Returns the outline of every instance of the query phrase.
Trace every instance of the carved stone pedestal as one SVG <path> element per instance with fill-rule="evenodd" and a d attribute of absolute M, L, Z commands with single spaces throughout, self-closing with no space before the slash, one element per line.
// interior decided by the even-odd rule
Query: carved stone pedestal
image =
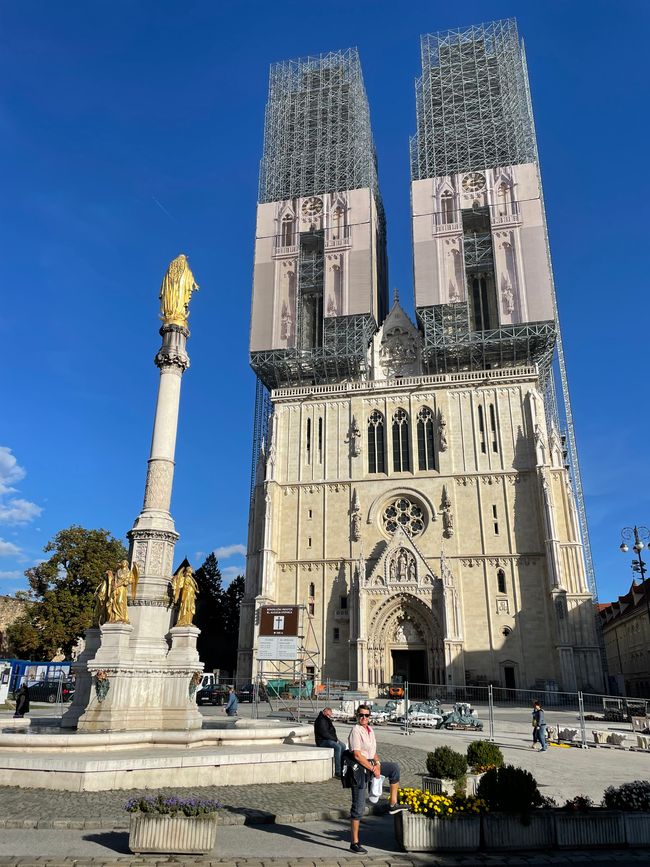
<path fill-rule="evenodd" d="M 194 674 L 203 670 L 196 649 L 196 640 L 201 631 L 194 627 L 182 627 L 171 630 L 172 648 L 166 657 L 152 661 L 145 659 L 138 653 L 137 640 L 132 641 L 133 625 L 121 623 L 108 623 L 101 627 L 101 646 L 87 667 L 92 677 L 92 684 L 85 713 L 79 717 L 77 727 L 79 732 L 142 730 L 184 730 L 201 728 L 202 718 L 196 705 L 192 680 Z"/>

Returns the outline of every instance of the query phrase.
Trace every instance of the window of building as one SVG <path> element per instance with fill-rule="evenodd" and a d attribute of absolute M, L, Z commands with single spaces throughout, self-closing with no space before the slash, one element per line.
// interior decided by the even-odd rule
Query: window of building
<path fill-rule="evenodd" d="M 333 641 L 337 643 L 340 639 L 340 630 L 338 627 L 334 627 L 333 630 Z"/>
<path fill-rule="evenodd" d="M 308 605 L 308 611 L 309 615 L 313 616 L 315 613 L 315 603 L 313 602 L 309 602 Z"/>
<path fill-rule="evenodd" d="M 483 406 L 479 404 L 478 409 L 478 417 L 479 433 L 481 452 L 486 454 L 486 448 L 485 427 Z"/>
<path fill-rule="evenodd" d="M 430 408 L 424 406 L 418 413 L 417 431 L 418 453 L 418 465 L 420 470 L 426 470 L 435 469 L 434 434 L 434 427 L 433 414 Z"/>
<path fill-rule="evenodd" d="M 505 572 L 502 568 L 497 571 L 497 576 L 498 592 L 504 594 L 507 592 L 506 587 L 506 577 Z"/>
<path fill-rule="evenodd" d="M 348 606 L 348 599 L 347 595 L 345 595 L 340 597 L 340 606 L 341 610 L 347 610 Z"/>
<path fill-rule="evenodd" d="M 312 509 L 308 509 L 308 519 L 311 520 L 313 516 L 313 514 Z"/>
<path fill-rule="evenodd" d="M 341 206 L 337 206 L 334 211 L 333 216 L 333 239 L 342 239 L 344 236 L 344 230 L 345 220 L 344 211 Z"/>
<path fill-rule="evenodd" d="M 495 536 L 499 534 L 499 528 L 498 517 L 497 506 L 493 504 L 492 508 L 493 524 Z"/>
<path fill-rule="evenodd" d="M 318 445 L 319 463 L 322 463 L 323 451 L 323 418 L 319 416 L 318 421 Z"/>
<path fill-rule="evenodd" d="M 498 211 L 499 216 L 503 216 L 508 215 L 509 189 L 506 183 L 500 183 L 497 193 Z"/>
<path fill-rule="evenodd" d="M 309 596 L 314 598 L 315 594 L 315 585 L 312 581 L 309 585 Z"/>
<path fill-rule="evenodd" d="M 311 462 L 311 420 L 312 419 L 308 418 L 306 424 L 306 445 L 307 463 L 310 464 Z"/>
<path fill-rule="evenodd" d="M 308 547 L 311 548 L 312 544 L 312 537 L 308 537 Z"/>
<path fill-rule="evenodd" d="M 424 519 L 424 512 L 421 506 L 417 503 L 406 497 L 399 497 L 388 504 L 384 510 L 382 516 L 383 525 L 386 532 L 391 535 L 396 531 L 399 525 L 411 536 L 416 536 L 423 532 L 425 526 Z"/>
<path fill-rule="evenodd" d="M 306 666 L 306 675 L 308 680 L 313 680 L 315 677 L 315 667 L 313 666 Z"/>
<path fill-rule="evenodd" d="M 409 428 L 408 415 L 404 409 L 398 409 L 393 416 L 392 432 L 393 438 L 393 470 L 396 472 L 410 471 Z"/>
<path fill-rule="evenodd" d="M 450 224 L 454 222 L 454 209 L 453 196 L 451 192 L 447 191 L 441 196 L 441 220 L 442 224 Z"/>
<path fill-rule="evenodd" d="M 290 215 L 286 215 L 283 219 L 282 224 L 282 235 L 281 233 L 282 246 L 291 246 L 293 242 L 293 219 Z"/>
<path fill-rule="evenodd" d="M 373 411 L 368 420 L 368 473 L 385 473 L 385 468 L 384 419 L 382 414 L 378 411 Z"/>
<path fill-rule="evenodd" d="M 498 445 L 496 425 L 495 409 L 494 404 L 490 403 L 489 406 L 490 430 L 491 432 L 492 448 L 493 452 L 498 453 Z"/>

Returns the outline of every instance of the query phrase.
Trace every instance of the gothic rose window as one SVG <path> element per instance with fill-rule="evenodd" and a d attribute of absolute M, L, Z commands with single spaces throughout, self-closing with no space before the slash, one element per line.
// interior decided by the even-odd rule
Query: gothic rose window
<path fill-rule="evenodd" d="M 405 497 L 399 497 L 391 502 L 384 510 L 382 516 L 383 525 L 386 532 L 391 535 L 401 526 L 410 536 L 416 536 L 422 533 L 425 525 L 424 513 L 422 508 L 416 503 Z"/>

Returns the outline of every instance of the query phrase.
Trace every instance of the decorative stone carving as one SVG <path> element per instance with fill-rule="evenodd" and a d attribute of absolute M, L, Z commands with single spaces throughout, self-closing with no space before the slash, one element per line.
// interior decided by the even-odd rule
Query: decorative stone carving
<path fill-rule="evenodd" d="M 181 351 L 170 348 L 163 348 L 155 355 L 154 362 L 160 369 L 168 367 L 177 368 L 180 373 L 188 369 L 190 365 L 190 360 L 187 354 Z"/>
<path fill-rule="evenodd" d="M 350 446 L 350 457 L 359 457 L 361 453 L 361 432 L 357 423 L 355 416 L 352 416 L 349 432 L 344 442 Z"/>
<path fill-rule="evenodd" d="M 440 452 L 444 452 L 447 450 L 448 446 L 446 434 L 446 421 L 443 414 L 441 410 L 438 410 L 438 434 L 439 448 Z"/>
<path fill-rule="evenodd" d="M 105 670 L 98 670 L 95 674 L 94 679 L 95 691 L 98 702 L 103 702 L 110 688 L 110 683 L 109 672 Z"/>
<path fill-rule="evenodd" d="M 454 531 L 454 520 L 452 510 L 452 505 L 447 490 L 446 485 L 443 485 L 441 505 L 443 522 L 443 535 L 447 538 L 452 538 Z"/>
<path fill-rule="evenodd" d="M 351 518 L 351 525 L 350 532 L 352 541 L 359 541 L 361 534 L 361 512 L 360 505 L 356 489 L 355 488 L 353 495 L 352 503 L 350 512 Z"/>
<path fill-rule="evenodd" d="M 395 631 L 393 639 L 396 643 L 403 644 L 417 644 L 422 643 L 422 639 L 415 625 L 409 620 L 403 619 L 405 620 L 398 621 Z"/>
<path fill-rule="evenodd" d="M 496 608 L 497 614 L 510 614 L 509 607 L 509 600 L 504 598 L 500 598 L 496 600 Z"/>
<path fill-rule="evenodd" d="M 156 541 L 151 544 L 149 556 L 149 563 L 147 571 L 148 574 L 154 576 L 163 576 L 163 565 L 164 543 Z"/>
<path fill-rule="evenodd" d="M 170 461 L 162 460 L 151 460 L 148 467 L 144 503 L 144 509 L 158 509 L 164 511 L 168 511 L 170 502 L 173 474 L 173 465 Z"/>

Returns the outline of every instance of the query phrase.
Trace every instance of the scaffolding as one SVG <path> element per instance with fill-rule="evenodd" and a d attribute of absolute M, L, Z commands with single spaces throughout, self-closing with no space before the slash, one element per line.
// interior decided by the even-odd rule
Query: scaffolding
<path fill-rule="evenodd" d="M 539 162 L 525 54 L 514 18 L 421 36 L 422 75 L 416 82 L 417 133 L 411 139 L 411 172 L 413 181 L 506 165 Z M 423 358 L 427 372 L 438 373 L 535 363 L 539 366 L 548 422 L 563 428 L 585 556 L 586 573 L 591 594 L 598 599 L 571 406 L 547 234 L 546 243 L 552 287 L 554 319 L 548 322 L 531 322 L 483 331 L 472 331 L 468 302 L 417 308 L 417 317 L 423 332 Z M 479 263 L 492 254 L 478 236 L 465 254 L 466 266 Z M 556 386 L 556 371 L 559 376 L 559 390 Z"/>
<path fill-rule="evenodd" d="M 265 117 L 264 148 L 260 171 L 259 202 L 270 202 L 310 195 L 368 187 L 373 190 L 379 209 L 381 205 L 378 186 L 376 156 L 371 132 L 369 108 L 357 48 L 294 60 L 278 62 L 271 66 L 268 98 Z"/>
<path fill-rule="evenodd" d="M 411 139 L 411 165 L 413 181 L 493 166 L 508 165 L 537 161 L 536 143 L 527 83 L 525 60 L 514 19 L 506 19 L 486 24 L 421 36 L 422 75 L 416 82 L 417 134 Z"/>

